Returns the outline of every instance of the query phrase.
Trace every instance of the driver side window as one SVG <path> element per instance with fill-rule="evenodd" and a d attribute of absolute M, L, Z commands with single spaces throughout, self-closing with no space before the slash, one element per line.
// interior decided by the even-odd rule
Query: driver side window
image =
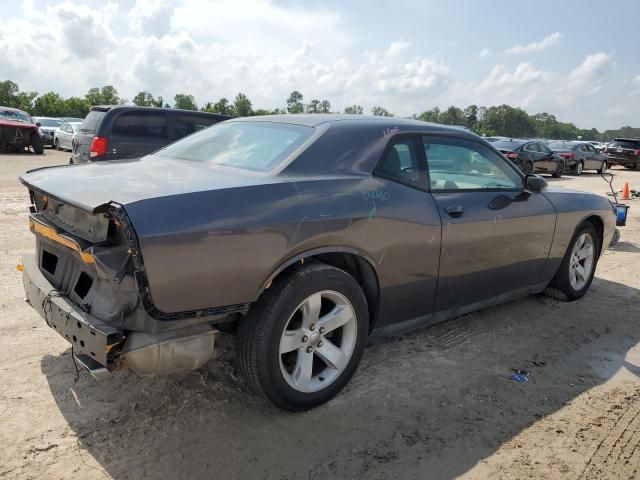
<path fill-rule="evenodd" d="M 423 137 L 423 141 L 432 191 L 489 190 L 505 190 L 512 191 L 522 190 L 523 186 L 522 177 L 514 168 L 499 155 L 484 145 L 466 140 L 450 138 L 435 138 Z"/>

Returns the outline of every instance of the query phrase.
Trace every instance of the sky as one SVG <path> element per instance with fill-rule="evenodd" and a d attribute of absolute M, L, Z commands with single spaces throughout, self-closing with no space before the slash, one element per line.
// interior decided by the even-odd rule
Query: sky
<path fill-rule="evenodd" d="M 114 85 L 122 97 L 130 99 L 142 89 L 171 102 L 176 93 L 193 94 L 199 105 L 243 92 L 252 100 L 254 108 L 284 107 L 291 90 L 302 91 L 305 101 L 328 99 L 334 112 L 357 103 L 368 111 L 377 104 L 402 117 L 436 107 L 507 104 L 522 107 L 530 113 L 549 112 L 582 128 L 612 129 L 626 125 L 640 126 L 640 0 L 533 0 L 396 0 L 392 1 L 196 0 L 133 0 L 111 1 L 83 0 L 0 0 L 0 80 L 11 79 L 24 90 L 82 96 L 91 86 Z"/>

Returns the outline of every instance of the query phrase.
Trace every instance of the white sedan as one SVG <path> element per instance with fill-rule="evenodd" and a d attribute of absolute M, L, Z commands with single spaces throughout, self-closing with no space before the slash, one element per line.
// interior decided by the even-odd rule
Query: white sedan
<path fill-rule="evenodd" d="M 68 122 L 62 124 L 59 129 L 54 135 L 54 145 L 57 150 L 72 150 L 72 140 L 77 131 L 78 127 L 80 126 L 81 122 Z"/>

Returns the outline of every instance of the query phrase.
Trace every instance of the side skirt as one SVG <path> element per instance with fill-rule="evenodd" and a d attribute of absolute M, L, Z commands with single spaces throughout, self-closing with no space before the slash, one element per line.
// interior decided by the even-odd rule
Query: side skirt
<path fill-rule="evenodd" d="M 369 340 L 371 342 L 378 340 L 387 336 L 403 333 L 433 325 L 477 311 L 515 300 L 531 294 L 543 292 L 549 282 L 543 282 L 535 285 L 517 290 L 488 299 L 452 309 L 431 313 L 423 316 L 389 325 L 376 329 L 372 333 Z"/>

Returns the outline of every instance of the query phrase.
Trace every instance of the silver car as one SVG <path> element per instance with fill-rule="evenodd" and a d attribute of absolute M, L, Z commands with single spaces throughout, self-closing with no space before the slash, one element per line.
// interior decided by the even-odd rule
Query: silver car
<path fill-rule="evenodd" d="M 59 129 L 54 135 L 54 145 L 57 150 L 72 150 L 72 141 L 74 137 L 81 122 L 68 122 L 62 124 Z"/>

